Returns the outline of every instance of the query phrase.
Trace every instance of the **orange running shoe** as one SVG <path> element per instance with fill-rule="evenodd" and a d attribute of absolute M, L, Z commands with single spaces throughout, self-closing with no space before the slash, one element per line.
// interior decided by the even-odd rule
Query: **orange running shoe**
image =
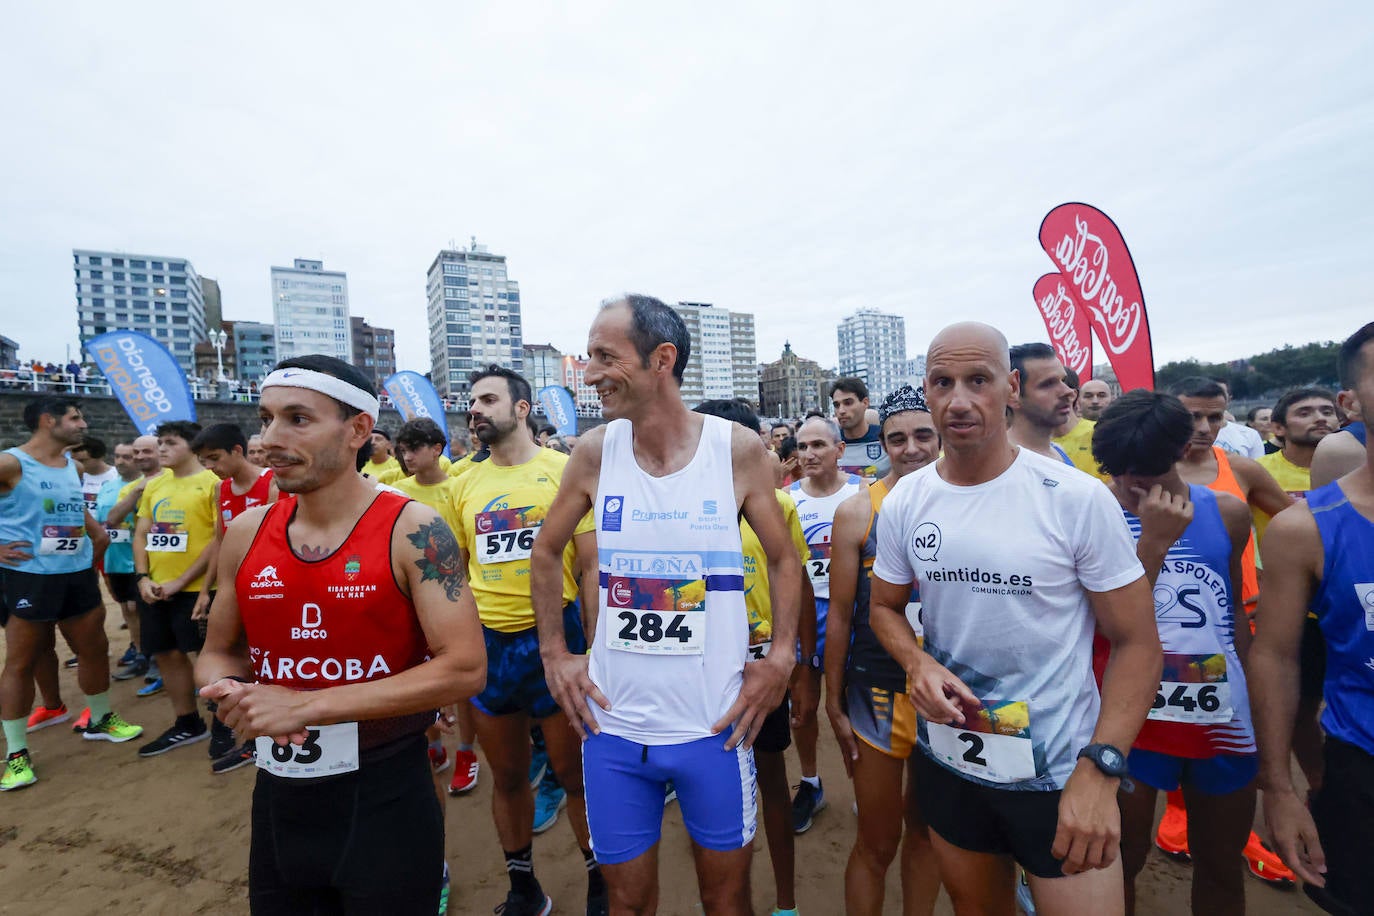
<path fill-rule="evenodd" d="M 1282 861 L 1279 856 L 1264 845 L 1259 836 L 1252 831 L 1243 852 L 1250 872 L 1253 876 L 1277 888 L 1288 889 L 1295 887 L 1295 875 Z"/>
<path fill-rule="evenodd" d="M 84 732 L 90 723 L 90 708 L 86 706 L 71 727 L 74 732 Z"/>
<path fill-rule="evenodd" d="M 68 721 L 70 717 L 69 710 L 65 704 L 53 709 L 48 708 L 40 703 L 32 711 L 27 720 L 26 732 L 30 733 Z"/>
<path fill-rule="evenodd" d="M 1191 862 L 1188 846 L 1187 815 L 1184 806 L 1181 792 L 1176 790 L 1168 794 L 1168 802 L 1155 836 L 1155 845 L 1167 856 L 1179 862 Z"/>

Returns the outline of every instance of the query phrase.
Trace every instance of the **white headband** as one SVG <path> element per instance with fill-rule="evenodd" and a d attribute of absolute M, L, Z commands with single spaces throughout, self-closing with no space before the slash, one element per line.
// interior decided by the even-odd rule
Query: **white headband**
<path fill-rule="evenodd" d="M 295 387 L 315 391 L 355 408 L 369 415 L 376 422 L 379 417 L 380 406 L 378 398 L 350 383 L 334 376 L 314 370 L 301 368 L 274 369 L 261 383 L 260 390 L 265 390 L 270 387 Z"/>

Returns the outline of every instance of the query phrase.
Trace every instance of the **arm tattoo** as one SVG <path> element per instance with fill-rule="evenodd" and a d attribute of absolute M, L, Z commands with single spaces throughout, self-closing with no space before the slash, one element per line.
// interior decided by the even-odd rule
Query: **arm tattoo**
<path fill-rule="evenodd" d="M 423 555 L 415 564 L 422 572 L 422 580 L 437 580 L 444 589 L 449 600 L 456 601 L 461 593 L 464 580 L 464 571 L 457 543 L 450 529 L 442 519 L 436 518 L 433 522 L 420 526 L 415 533 L 407 535 L 408 539 Z"/>

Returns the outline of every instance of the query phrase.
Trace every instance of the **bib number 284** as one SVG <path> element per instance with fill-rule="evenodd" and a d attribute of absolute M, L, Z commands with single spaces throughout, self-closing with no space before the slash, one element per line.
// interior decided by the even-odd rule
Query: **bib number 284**
<path fill-rule="evenodd" d="M 614 636 L 608 632 L 610 648 L 645 654 L 702 654 L 704 645 L 704 612 L 665 612 L 624 609 L 617 612 Z"/>

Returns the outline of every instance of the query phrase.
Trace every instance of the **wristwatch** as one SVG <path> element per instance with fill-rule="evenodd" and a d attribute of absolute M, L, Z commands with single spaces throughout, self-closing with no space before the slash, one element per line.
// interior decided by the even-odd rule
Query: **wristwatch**
<path fill-rule="evenodd" d="M 823 667 L 823 660 L 821 654 L 812 654 L 807 661 L 807 666 L 813 670 L 821 670 Z"/>
<path fill-rule="evenodd" d="M 1077 758 L 1088 758 L 1107 776 L 1124 780 L 1128 772 L 1127 764 L 1125 755 L 1113 745 L 1102 743 L 1086 745 L 1078 753 Z"/>

